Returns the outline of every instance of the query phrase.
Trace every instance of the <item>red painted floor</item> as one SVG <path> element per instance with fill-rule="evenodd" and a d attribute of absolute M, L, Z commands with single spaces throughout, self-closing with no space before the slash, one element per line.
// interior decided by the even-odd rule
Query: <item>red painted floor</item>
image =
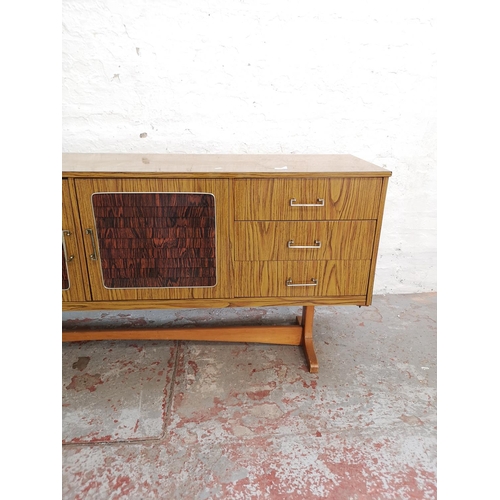
<path fill-rule="evenodd" d="M 189 342 L 82 342 L 63 345 L 63 499 L 285 499 L 326 498 L 338 500 L 436 499 L 436 294 L 375 296 L 373 307 L 317 307 L 314 334 L 320 368 L 318 374 L 309 374 L 301 349 L 291 346 Z M 83 323 L 99 326 L 116 324 L 150 326 L 226 321 L 270 323 L 293 321 L 300 307 L 226 310 L 64 313 L 66 327 Z"/>

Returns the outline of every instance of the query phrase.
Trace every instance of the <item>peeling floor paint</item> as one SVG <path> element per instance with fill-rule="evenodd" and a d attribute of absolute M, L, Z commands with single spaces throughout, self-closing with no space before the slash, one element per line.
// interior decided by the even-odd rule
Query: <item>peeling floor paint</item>
<path fill-rule="evenodd" d="M 308 373 L 301 349 L 293 346 L 191 342 L 85 342 L 63 345 L 63 483 L 63 499 L 246 499 L 281 499 L 326 498 L 338 500 L 436 499 L 437 424 L 436 369 L 436 294 L 376 296 L 370 308 L 317 306 L 314 333 L 320 367 L 319 374 Z M 105 315 L 82 313 L 82 320 L 156 324 L 173 324 L 234 319 L 264 323 L 294 319 L 297 309 L 287 307 L 237 310 L 145 311 Z M 80 319 L 73 312 L 62 319 Z"/>
<path fill-rule="evenodd" d="M 174 366 L 177 347 L 175 342 L 83 342 L 63 344 L 62 380 L 63 408 L 62 417 L 63 443 L 104 442 L 158 438 L 163 434 L 166 408 Z"/>

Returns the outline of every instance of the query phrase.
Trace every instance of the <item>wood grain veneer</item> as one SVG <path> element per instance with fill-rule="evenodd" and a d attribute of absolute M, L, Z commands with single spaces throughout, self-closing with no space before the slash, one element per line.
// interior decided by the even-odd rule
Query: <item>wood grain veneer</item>
<path fill-rule="evenodd" d="M 239 278 L 235 284 L 235 292 L 237 297 L 291 297 L 295 296 L 310 297 L 322 297 L 352 295 L 366 295 L 368 287 L 368 279 L 371 260 L 347 260 L 333 261 L 305 261 L 299 262 L 281 261 L 235 262 L 235 273 Z M 287 279 L 292 279 L 292 284 L 296 285 L 301 283 L 308 286 L 286 286 Z M 317 285 L 311 286 L 313 279 L 317 280 Z"/>
<path fill-rule="evenodd" d="M 320 179 L 310 179 L 306 182 L 298 179 L 238 179 L 234 181 L 235 213 L 235 220 L 336 220 L 359 219 L 376 219 L 378 214 L 382 180 L 377 178 L 362 179 L 354 178 L 324 178 Z M 318 199 L 324 200 L 324 206 L 291 206 L 290 201 L 295 199 L 298 204 L 316 204 Z"/>
<path fill-rule="evenodd" d="M 235 297 L 228 299 L 179 299 L 157 300 L 120 300 L 69 302 L 63 302 L 62 307 L 63 311 L 119 310 L 134 310 L 149 309 L 153 310 L 168 309 L 209 308 L 252 307 L 330 305 L 347 305 L 364 306 L 366 301 L 366 295 L 344 295 L 332 297 L 307 297 L 303 296 L 289 297 Z"/>
<path fill-rule="evenodd" d="M 260 221 L 236 221 L 234 225 L 235 233 L 233 248 L 235 261 L 286 260 L 302 261 L 313 260 L 348 260 L 371 259 L 377 221 L 371 220 L 362 221 L 322 221 L 306 222 L 300 221 L 288 222 Z M 318 248 L 296 248 L 302 246 L 319 246 Z M 293 240 L 292 247 L 287 246 Z"/>
<path fill-rule="evenodd" d="M 98 154 L 78 153 L 63 153 L 62 158 L 63 177 L 107 177 L 118 174 L 123 178 L 131 177 L 154 178 L 178 177 L 215 178 L 243 178 L 308 177 L 349 177 L 379 177 L 390 176 L 392 172 L 350 154 L 339 154 L 335 155 L 325 154 L 298 155 L 276 154 L 257 155 L 251 154 L 128 154 L 102 153 Z"/>
<path fill-rule="evenodd" d="M 63 268 L 62 299 L 63 303 L 68 302 L 87 300 L 89 297 L 87 284 L 84 275 L 86 276 L 86 267 L 85 260 L 81 258 L 84 255 L 82 242 L 80 234 L 78 211 L 73 210 L 74 204 L 72 193 L 72 183 L 64 178 L 62 181 L 62 238 L 63 242 L 62 249 L 62 270 Z"/>

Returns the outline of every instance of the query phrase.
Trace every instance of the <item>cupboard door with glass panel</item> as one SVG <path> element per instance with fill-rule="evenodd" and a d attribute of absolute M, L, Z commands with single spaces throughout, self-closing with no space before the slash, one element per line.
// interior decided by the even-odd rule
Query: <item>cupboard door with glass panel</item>
<path fill-rule="evenodd" d="M 92 296 L 92 300 L 142 300 L 223 298 L 228 296 L 229 287 L 228 212 L 228 179 L 125 179 L 97 178 L 75 180 Z"/>
<path fill-rule="evenodd" d="M 89 296 L 87 287 L 85 283 L 84 274 L 83 270 L 86 265 L 84 261 L 84 253 L 81 238 L 80 228 L 74 217 L 78 215 L 73 209 L 70 188 L 70 183 L 67 178 L 62 180 L 62 300 L 66 302 L 77 301 L 83 301 L 87 299 L 86 295 Z"/>

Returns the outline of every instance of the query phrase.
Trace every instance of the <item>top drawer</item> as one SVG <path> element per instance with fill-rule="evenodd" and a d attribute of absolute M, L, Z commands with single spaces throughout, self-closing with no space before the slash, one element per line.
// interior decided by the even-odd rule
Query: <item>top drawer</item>
<path fill-rule="evenodd" d="M 337 220 L 360 219 L 377 219 L 382 185 L 382 178 L 326 178 L 304 179 L 295 178 L 293 179 L 235 179 L 234 184 L 235 220 Z"/>

